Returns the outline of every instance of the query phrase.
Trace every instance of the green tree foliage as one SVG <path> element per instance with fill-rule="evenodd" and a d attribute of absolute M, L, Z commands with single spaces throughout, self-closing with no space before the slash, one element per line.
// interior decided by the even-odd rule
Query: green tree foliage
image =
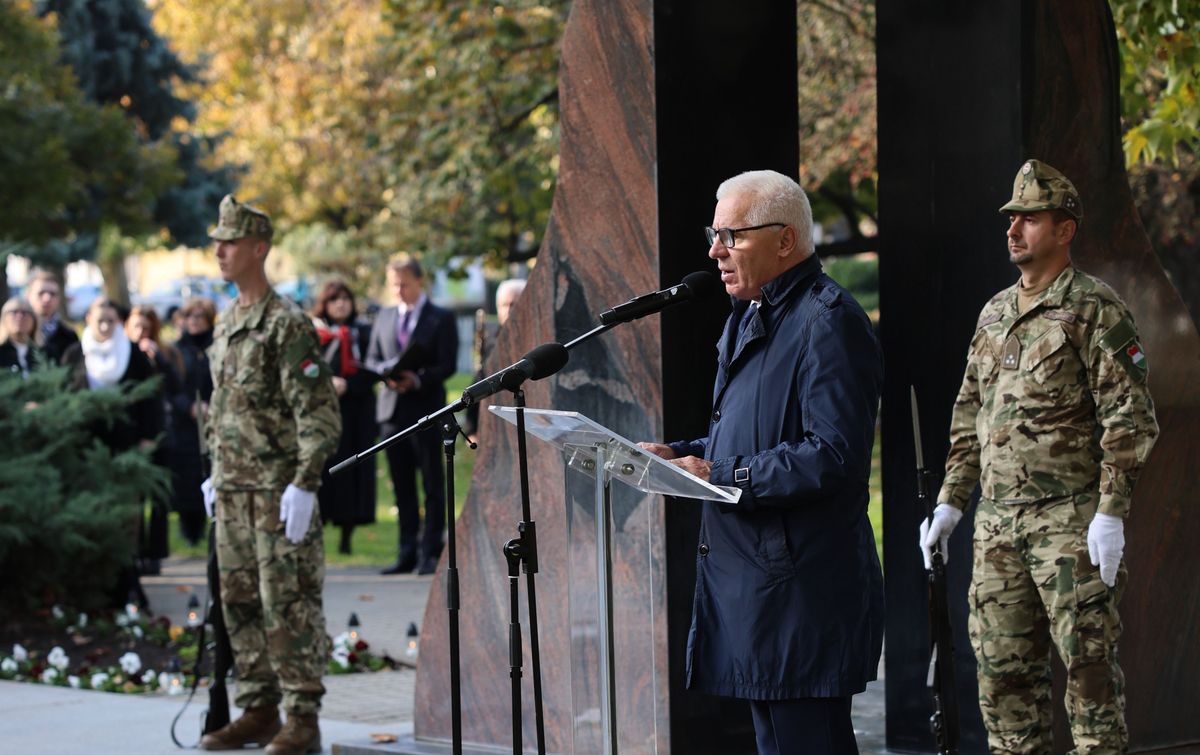
<path fill-rule="evenodd" d="M 224 159 L 251 166 L 241 182 L 241 197 L 270 209 L 283 233 L 280 242 L 311 268 L 331 263 L 344 275 L 378 274 L 379 262 L 401 248 L 421 252 L 436 263 L 458 254 L 499 258 L 536 251 L 548 216 L 557 168 L 557 51 L 569 4 L 565 1 L 484 3 L 477 0 L 312 0 L 306 3 L 215 0 L 205 4 L 158 0 L 154 21 L 187 61 L 205 60 L 210 81 L 186 89 L 200 104 L 199 124 L 206 131 L 227 131 L 232 135 L 217 150 Z"/>
<path fill-rule="evenodd" d="M 59 64 L 57 41 L 52 29 L 37 20 L 26 2 L 3 2 L 0 7 L 0 78 L 5 84 L 0 96 L 0 190 L 0 240 L 7 242 L 6 251 L 34 252 L 33 244 L 44 244 L 39 260 L 60 267 L 72 258 L 66 246 L 81 236 L 97 233 L 102 216 L 123 227 L 146 228 L 154 192 L 172 173 L 170 151 L 141 144 L 117 105 L 101 106 L 86 101 L 69 70 Z"/>
<path fill-rule="evenodd" d="M 131 402 L 155 390 L 154 383 L 144 383 L 133 391 L 110 389 L 79 392 L 63 391 L 65 368 L 33 373 L 27 381 L 0 375 L 0 446 L 7 450 L 0 464 L 0 574 L 0 609 L 23 610 L 60 601 L 86 610 L 108 604 L 120 569 L 132 563 L 134 548 L 133 523 L 145 498 L 165 491 L 166 472 L 152 464 L 147 453 L 135 449 L 114 455 L 94 438 L 93 428 L 112 421 Z"/>
<path fill-rule="evenodd" d="M 798 0 L 798 97 L 800 132 L 800 182 L 810 194 L 815 219 L 840 237 L 850 237 L 850 245 L 856 249 L 871 249 L 871 242 L 863 236 L 873 235 L 876 218 L 877 141 L 875 52 L 874 48 L 875 18 L 874 3 L 867 0 Z"/>
<path fill-rule="evenodd" d="M 1122 110 L 1126 130 L 1123 141 L 1128 165 L 1161 161 L 1170 166 L 1178 166 L 1181 149 L 1196 155 L 1200 146 L 1200 0 L 1111 0 L 1122 55 L 1121 78 Z"/>
<path fill-rule="evenodd" d="M 548 218 L 558 167 L 558 69 L 560 42 L 570 2 L 480 2 L 476 0 L 385 0 L 385 15 L 395 35 L 387 48 L 397 74 L 391 93 L 396 99 L 384 149 L 390 160 L 387 215 L 398 220 L 389 243 L 396 247 L 427 245 L 441 255 L 484 256 L 494 260 L 517 258 L 535 253 Z"/>
<path fill-rule="evenodd" d="M 62 124 L 75 119 L 71 106 L 78 106 L 80 99 L 67 72 L 56 65 L 57 51 L 52 34 L 16 3 L 0 3 L 0 80 L 6 83 L 0 98 L 0 171 L 5 178 L 0 184 L 0 234 L 13 242 L 39 242 L 47 239 L 51 219 L 79 194 L 81 181 L 71 159 L 70 135 Z"/>
<path fill-rule="evenodd" d="M 1200 317 L 1200 281 L 1195 274 L 1200 233 L 1195 220 L 1200 201 L 1200 0 L 1110 0 L 1121 53 L 1121 96 L 1124 150 L 1134 197 L 1143 224 L 1163 266 L 1195 318 Z"/>
<path fill-rule="evenodd" d="M 209 167 L 215 139 L 190 131 L 196 107 L 175 93 L 178 83 L 197 81 L 196 69 L 184 65 L 151 26 L 151 16 L 142 0 L 38 0 L 36 12 L 53 23 L 60 40 L 60 59 L 74 74 L 86 99 L 124 114 L 123 128 L 133 133 L 143 160 L 133 163 L 141 169 L 134 174 L 136 190 L 110 194 L 111 178 L 98 176 L 90 182 L 89 201 L 64 219 L 75 232 L 47 250 L 54 258 L 85 259 L 96 257 L 103 228 L 110 225 L 126 235 L 155 234 L 187 244 L 204 244 L 212 208 L 233 184 L 233 171 L 227 166 Z"/>

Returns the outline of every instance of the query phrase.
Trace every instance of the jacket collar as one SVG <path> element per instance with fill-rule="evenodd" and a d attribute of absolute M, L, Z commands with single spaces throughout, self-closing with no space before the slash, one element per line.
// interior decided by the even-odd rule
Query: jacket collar
<path fill-rule="evenodd" d="M 1040 308 L 1054 309 L 1061 308 L 1069 291 L 1071 290 L 1076 270 L 1070 263 L 1054 280 L 1029 309 L 1026 314 Z M 1020 279 L 1011 289 L 1011 293 L 1008 298 L 1007 307 L 1010 311 L 1010 316 L 1017 316 L 1018 310 L 1018 294 L 1020 287 Z"/>
<path fill-rule="evenodd" d="M 227 335 L 231 336 L 243 330 L 256 330 L 260 328 L 266 312 L 278 295 L 272 288 L 268 287 L 265 295 L 247 309 L 239 311 L 240 307 L 235 300 L 229 307 L 241 316 L 235 318 Z"/>
<path fill-rule="evenodd" d="M 801 262 L 784 272 L 762 287 L 762 302 L 773 307 L 788 297 L 795 288 L 821 272 L 822 268 L 819 257 L 814 253 Z"/>

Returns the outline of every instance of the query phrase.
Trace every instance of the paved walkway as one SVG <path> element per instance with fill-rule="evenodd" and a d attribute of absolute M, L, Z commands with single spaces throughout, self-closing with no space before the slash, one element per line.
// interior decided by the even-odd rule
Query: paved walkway
<path fill-rule="evenodd" d="M 169 735 L 170 723 L 183 705 L 183 698 L 111 694 L 13 682 L 0 682 L 0 751 L 15 753 L 75 754 L 83 752 L 157 755 L 178 752 Z M 344 632 L 351 611 L 359 615 L 361 635 L 371 643 L 373 650 L 401 657 L 409 622 L 421 624 L 431 578 L 408 575 L 383 578 L 371 567 L 331 567 L 327 573 L 324 601 L 330 635 Z M 404 737 L 412 735 L 414 670 L 328 676 L 320 723 L 327 753 L 335 743 L 353 749 L 371 743 L 371 735 L 379 733 Z M 142 578 L 153 611 L 182 624 L 190 594 L 205 595 L 204 561 L 193 559 L 165 561 L 162 576 Z M 855 700 L 853 717 L 862 755 L 884 754 L 883 683 L 877 682 Z M 184 745 L 192 745 L 199 737 L 200 715 L 208 701 L 202 690 L 179 722 L 177 734 Z"/>

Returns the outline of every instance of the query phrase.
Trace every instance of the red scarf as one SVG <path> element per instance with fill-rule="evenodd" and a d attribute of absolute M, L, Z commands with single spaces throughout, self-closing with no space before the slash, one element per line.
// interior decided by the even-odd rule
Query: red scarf
<path fill-rule="evenodd" d="M 358 365 L 353 353 L 352 342 L 353 335 L 350 328 L 344 324 L 330 328 L 318 327 L 317 331 L 322 348 L 336 338 L 340 341 L 339 354 L 339 365 L 331 365 L 331 367 L 338 367 L 337 372 L 342 377 L 350 377 L 357 373 Z"/>

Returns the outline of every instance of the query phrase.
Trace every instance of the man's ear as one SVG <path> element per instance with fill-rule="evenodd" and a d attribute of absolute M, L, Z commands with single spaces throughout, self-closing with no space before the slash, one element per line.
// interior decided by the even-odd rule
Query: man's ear
<path fill-rule="evenodd" d="M 786 225 L 782 230 L 779 237 L 779 249 L 778 253 L 781 258 L 785 258 L 796 252 L 798 245 L 798 236 L 794 228 L 790 225 Z"/>
<path fill-rule="evenodd" d="M 1060 239 L 1063 243 L 1070 244 L 1073 240 L 1077 232 L 1078 227 L 1078 223 L 1074 218 L 1070 218 L 1058 224 L 1056 231 Z"/>

